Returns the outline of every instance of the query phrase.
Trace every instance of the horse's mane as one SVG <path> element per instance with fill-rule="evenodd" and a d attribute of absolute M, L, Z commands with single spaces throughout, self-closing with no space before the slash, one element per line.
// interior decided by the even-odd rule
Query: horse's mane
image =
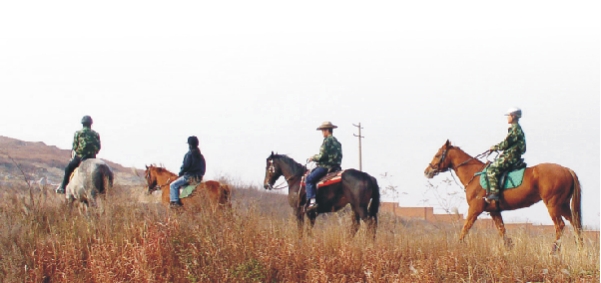
<path fill-rule="evenodd" d="M 171 172 L 161 165 L 152 164 L 146 167 L 149 169 L 151 169 L 152 168 L 158 172 L 156 173 L 167 173 L 175 175 L 175 173 Z"/>
<path fill-rule="evenodd" d="M 274 154 L 271 158 L 275 160 L 276 159 L 280 160 L 291 168 L 292 168 L 293 172 L 290 172 L 295 175 L 300 174 L 302 174 L 307 170 L 306 167 L 297 162 L 288 156 L 284 154 Z"/>

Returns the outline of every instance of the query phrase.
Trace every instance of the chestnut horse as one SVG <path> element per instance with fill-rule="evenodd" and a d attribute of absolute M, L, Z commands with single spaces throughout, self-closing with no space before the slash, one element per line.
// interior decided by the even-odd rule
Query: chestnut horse
<path fill-rule="evenodd" d="M 318 189 L 316 193 L 316 198 L 318 205 L 316 210 L 305 213 L 306 195 L 304 187 L 301 190 L 301 180 L 303 176 L 307 171 L 307 168 L 285 155 L 280 155 L 272 153 L 267 159 L 267 163 L 264 184 L 264 189 L 272 189 L 275 182 L 280 176 L 284 176 L 288 184 L 288 196 L 289 204 L 293 209 L 296 217 L 299 230 L 299 236 L 302 236 L 302 230 L 304 222 L 304 218 L 306 214 L 310 221 L 311 227 L 313 227 L 318 213 L 336 212 L 350 203 L 353 214 L 353 221 L 351 229 L 351 235 L 355 234 L 359 228 L 361 218 L 368 226 L 368 231 L 374 238 L 376 232 L 380 193 L 376 179 L 368 174 L 354 169 L 345 170 L 341 177 L 341 182 L 329 185 Z"/>
<path fill-rule="evenodd" d="M 192 208 L 202 209 L 202 205 L 208 203 L 204 201 L 207 199 L 214 212 L 217 207 L 231 207 L 231 190 L 229 186 L 213 180 L 207 180 L 209 181 L 204 181 L 197 185 L 196 189 L 190 196 L 180 199 L 185 209 Z M 170 184 L 178 178 L 178 176 L 162 167 L 158 167 L 151 165 L 146 167 L 145 176 L 148 186 L 148 193 L 151 193 L 156 190 L 162 190 L 161 201 L 164 205 L 169 206 L 170 202 Z"/>
<path fill-rule="evenodd" d="M 556 238 L 554 245 L 554 251 L 559 247 L 560 239 L 565 225 L 562 217 L 570 221 L 576 233 L 578 242 L 582 244 L 581 232 L 582 228 L 581 217 L 581 187 L 577 176 L 573 170 L 557 164 L 547 163 L 540 164 L 525 169 L 523 182 L 520 186 L 502 191 L 500 201 L 494 201 L 490 204 L 484 201 L 485 191 L 480 185 L 475 174 L 483 170 L 486 164 L 467 154 L 458 147 L 454 146 L 448 141 L 440 148 L 425 171 L 426 178 L 432 178 L 441 172 L 445 172 L 451 169 L 455 172 L 464 187 L 469 208 L 465 223 L 460 235 L 460 240 L 463 240 L 467 233 L 481 213 L 485 211 L 489 212 L 494 222 L 506 244 L 510 244 L 512 240 L 506 237 L 501 211 L 518 209 L 530 206 L 542 200 L 546 206 L 555 226 Z"/>

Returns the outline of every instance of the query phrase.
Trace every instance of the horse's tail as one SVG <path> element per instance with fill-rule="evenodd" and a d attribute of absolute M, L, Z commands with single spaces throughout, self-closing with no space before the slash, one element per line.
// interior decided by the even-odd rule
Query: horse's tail
<path fill-rule="evenodd" d="M 573 224 L 575 230 L 579 236 L 582 229 L 581 208 L 581 188 L 579 180 L 576 174 L 572 169 L 568 169 L 573 179 L 572 189 L 571 210 L 572 226 Z"/>
<path fill-rule="evenodd" d="M 113 186 L 113 182 L 114 178 L 113 173 L 107 165 L 99 165 L 96 169 L 92 177 L 93 184 L 96 192 L 100 194 L 105 193 Z"/>
<path fill-rule="evenodd" d="M 372 190 L 372 198 L 371 203 L 368 210 L 370 218 L 371 217 L 372 217 L 377 220 L 377 215 L 379 210 L 380 202 L 380 196 L 379 187 L 376 179 L 375 178 L 370 176 L 370 186 Z"/>

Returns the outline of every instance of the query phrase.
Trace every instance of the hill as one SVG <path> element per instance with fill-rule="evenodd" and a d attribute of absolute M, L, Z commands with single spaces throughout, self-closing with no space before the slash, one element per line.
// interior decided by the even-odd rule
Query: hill
<path fill-rule="evenodd" d="M 65 149 L 61 149 L 55 146 L 49 146 L 42 142 L 29 142 L 3 136 L 0 136 L 0 186 L 12 185 L 16 183 L 23 183 L 25 177 L 30 181 L 37 181 L 45 177 L 49 184 L 58 184 L 62 178 L 65 168 L 71 157 L 71 150 Z M 125 167 L 119 164 L 107 160 L 101 159 L 109 165 L 115 174 L 116 183 L 123 185 L 137 185 L 143 181 L 139 176 L 143 176 L 143 171 L 138 169 Z"/>

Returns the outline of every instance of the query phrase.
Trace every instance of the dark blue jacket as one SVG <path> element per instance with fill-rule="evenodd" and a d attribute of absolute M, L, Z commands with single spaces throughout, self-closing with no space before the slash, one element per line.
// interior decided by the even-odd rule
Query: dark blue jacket
<path fill-rule="evenodd" d="M 179 175 L 180 177 L 184 175 L 187 177 L 203 177 L 205 173 L 206 169 L 206 165 L 204 157 L 200 152 L 199 148 L 193 148 L 188 151 L 184 157 L 183 164 L 180 170 Z"/>

